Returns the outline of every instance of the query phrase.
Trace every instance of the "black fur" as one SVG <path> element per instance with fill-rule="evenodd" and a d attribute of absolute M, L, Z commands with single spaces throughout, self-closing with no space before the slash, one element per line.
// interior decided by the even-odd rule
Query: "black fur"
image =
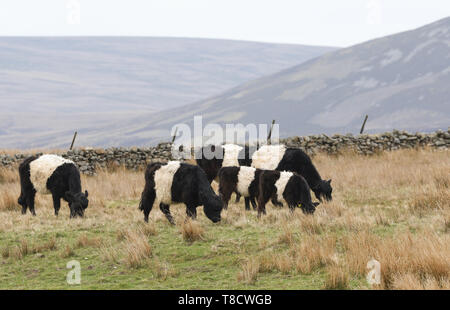
<path fill-rule="evenodd" d="M 332 201 L 332 194 L 331 179 L 327 181 L 323 180 L 312 162 L 310 157 L 302 150 L 298 148 L 287 148 L 285 153 L 282 159 L 279 163 L 276 169 L 278 171 L 290 171 L 295 172 L 304 177 L 308 183 L 309 186 L 319 200 L 322 201 L 322 197 L 328 201 Z"/>
<path fill-rule="evenodd" d="M 294 172 L 293 174 L 287 183 L 283 193 L 283 197 L 286 201 L 291 211 L 294 211 L 297 206 L 301 204 L 302 212 L 311 214 L 315 212 L 315 207 L 320 203 L 313 203 L 311 198 L 310 189 L 305 179 L 300 175 Z M 266 213 L 265 204 L 271 199 L 276 201 L 277 193 L 277 189 L 275 184 L 280 177 L 280 171 L 266 170 L 262 170 L 259 177 L 258 209 L 258 217 Z"/>
<path fill-rule="evenodd" d="M 230 199 L 232 193 L 235 192 L 240 195 L 244 194 L 237 191 L 238 176 L 241 167 L 222 167 L 219 172 L 219 193 L 222 200 L 224 204 L 224 209 L 228 209 L 228 203 Z M 250 211 L 250 201 L 254 209 L 257 209 L 256 201 L 258 194 L 259 189 L 258 184 L 259 176 L 262 170 L 256 168 L 255 175 L 255 179 L 251 182 L 248 190 L 249 196 L 245 198 L 245 209 Z"/>
<path fill-rule="evenodd" d="M 184 203 L 186 206 L 186 212 L 189 217 L 196 218 L 196 208 L 202 204 L 204 207 L 204 213 L 211 221 L 216 222 L 220 221 L 221 217 L 222 203 L 220 199 L 214 192 L 205 173 L 201 168 L 189 164 L 181 163 L 180 167 L 174 175 L 173 178 L 171 190 L 172 201 L 178 203 Z M 145 186 L 142 194 L 139 208 L 144 214 L 144 220 L 148 223 L 148 217 L 156 198 L 155 183 L 155 172 L 165 164 L 161 163 L 153 163 L 148 165 L 145 174 Z M 169 205 L 161 203 L 160 208 L 171 224 L 175 224 L 173 218 L 170 212 Z"/>
<path fill-rule="evenodd" d="M 80 174 L 77 167 L 71 163 L 65 163 L 57 168 L 48 179 L 46 184 L 47 188 L 52 194 L 55 215 L 58 215 L 60 207 L 60 202 L 61 198 L 68 202 L 71 218 L 78 216 L 83 217 L 85 210 L 88 206 L 88 192 L 82 193 L 81 186 Z M 18 202 L 22 207 L 22 214 L 26 214 L 27 207 L 33 215 L 36 215 L 34 206 L 36 191 L 30 179 L 30 163 L 40 157 L 29 157 L 22 162 L 19 167 L 19 171 L 21 186 L 21 193 Z"/>
<path fill-rule="evenodd" d="M 223 160 L 224 156 L 224 147 L 220 146 L 209 145 L 201 148 L 197 151 L 195 156 L 197 164 L 200 167 L 204 170 L 207 176 L 210 183 L 218 176 L 219 171 L 222 167 Z M 238 162 L 240 166 L 251 166 L 251 151 L 248 146 L 244 146 L 244 147 L 239 154 L 238 158 Z M 220 154 L 219 158 L 216 156 L 210 157 L 214 154 Z"/>

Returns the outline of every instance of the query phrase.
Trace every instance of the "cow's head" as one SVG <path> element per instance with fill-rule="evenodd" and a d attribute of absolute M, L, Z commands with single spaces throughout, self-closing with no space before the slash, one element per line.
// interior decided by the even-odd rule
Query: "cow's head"
<path fill-rule="evenodd" d="M 313 214 L 315 212 L 316 208 L 320 203 L 316 202 L 313 202 L 309 203 L 301 204 L 301 208 L 304 213 L 307 214 Z"/>
<path fill-rule="evenodd" d="M 319 199 L 321 202 L 323 198 L 324 199 L 327 201 L 331 201 L 332 199 L 332 194 L 331 179 L 327 181 L 323 180 L 321 180 L 318 185 L 317 185 L 312 189 L 317 199 Z"/>
<path fill-rule="evenodd" d="M 216 223 L 220 221 L 221 219 L 221 212 L 223 207 L 223 203 L 219 196 L 213 195 L 213 197 L 209 197 L 207 201 L 204 205 L 204 212 L 207 217 L 213 222 Z"/>
<path fill-rule="evenodd" d="M 82 192 L 74 194 L 69 191 L 65 193 L 66 198 L 69 203 L 70 211 L 70 216 L 71 218 L 79 216 L 82 217 L 84 216 L 84 212 L 86 208 L 87 208 L 89 203 L 88 196 L 88 191 L 85 191 L 85 193 L 82 193 Z"/>

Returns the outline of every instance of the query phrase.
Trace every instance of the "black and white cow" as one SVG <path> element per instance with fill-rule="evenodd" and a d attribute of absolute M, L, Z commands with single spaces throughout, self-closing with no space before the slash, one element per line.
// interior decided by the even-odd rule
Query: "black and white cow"
<path fill-rule="evenodd" d="M 145 187 L 142 193 L 139 209 L 144 212 L 144 220 L 148 223 L 148 216 L 154 204 L 159 205 L 161 210 L 172 225 L 174 220 L 170 212 L 170 205 L 174 203 L 184 203 L 186 206 L 186 212 L 189 217 L 196 218 L 196 207 L 203 205 L 205 214 L 212 222 L 219 222 L 221 218 L 222 202 L 218 196 L 213 191 L 205 173 L 200 167 L 176 161 L 170 161 L 166 164 L 162 163 L 153 163 L 147 166 L 145 174 Z"/>
<path fill-rule="evenodd" d="M 268 170 L 287 171 L 295 172 L 304 177 L 308 183 L 309 186 L 319 200 L 322 201 L 322 197 L 328 201 L 332 200 L 332 194 L 331 179 L 327 181 L 323 180 L 309 157 L 305 152 L 298 148 L 288 148 L 283 145 L 264 145 L 253 154 L 251 166 L 256 168 Z"/>
<path fill-rule="evenodd" d="M 262 170 L 259 177 L 258 210 L 258 217 L 266 213 L 265 205 L 270 199 L 285 203 L 289 206 L 290 210 L 294 211 L 297 206 L 300 206 L 303 212 L 311 214 L 314 213 L 316 206 L 320 203 L 313 203 L 311 197 L 310 189 L 306 180 L 300 175 L 294 172 L 286 171 Z"/>
<path fill-rule="evenodd" d="M 251 166 L 250 149 L 247 145 L 245 147 L 233 144 L 225 144 L 223 145 L 211 145 L 203 147 L 197 151 L 195 156 L 197 165 L 204 170 L 210 183 L 218 176 L 219 171 L 222 167 L 239 166 Z"/>
<path fill-rule="evenodd" d="M 21 193 L 18 202 L 22 207 L 22 214 L 26 213 L 27 207 L 34 216 L 35 214 L 35 197 L 36 193 L 45 194 L 51 194 L 53 198 L 53 204 L 56 216 L 60 208 L 61 198 L 68 202 L 71 218 L 78 216 L 83 217 L 85 210 L 88 206 L 88 192 L 82 193 L 80 174 L 78 169 L 75 163 L 60 156 L 50 154 L 46 154 L 38 157 L 31 157 L 27 158 L 20 164 L 19 169 L 21 188 Z"/>
<path fill-rule="evenodd" d="M 213 145 L 206 146 L 197 151 L 195 156 L 198 167 L 199 165 L 204 170 L 208 177 L 210 183 L 217 178 L 219 171 L 222 167 L 241 166 L 251 166 L 251 149 L 247 146 L 241 146 L 233 144 Z M 240 198 L 240 194 L 236 192 L 236 202 L 239 202 Z"/>
<path fill-rule="evenodd" d="M 254 209 L 256 209 L 256 200 L 258 196 L 258 184 L 259 176 L 262 170 L 251 167 L 243 166 L 238 167 L 232 166 L 234 167 L 224 167 L 220 169 L 218 179 L 219 177 L 219 193 L 224 205 L 224 209 L 228 209 L 228 203 L 233 192 L 237 193 L 245 198 L 245 209 L 250 211 L 250 201 Z"/>

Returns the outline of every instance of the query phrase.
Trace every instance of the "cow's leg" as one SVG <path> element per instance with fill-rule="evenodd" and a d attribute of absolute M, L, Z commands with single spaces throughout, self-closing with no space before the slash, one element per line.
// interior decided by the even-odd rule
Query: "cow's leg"
<path fill-rule="evenodd" d="M 228 209 L 228 204 L 232 194 L 232 192 L 228 186 L 223 186 L 223 182 L 221 182 L 219 186 L 219 195 L 222 200 L 223 204 L 223 209 Z"/>
<path fill-rule="evenodd" d="M 27 207 L 26 198 L 22 191 L 18 199 L 18 204 L 22 206 L 22 210 L 21 212 L 22 214 L 26 214 Z"/>
<path fill-rule="evenodd" d="M 196 206 L 192 205 L 187 205 L 186 208 L 186 212 L 187 216 L 193 219 L 196 219 L 197 215 Z"/>
<path fill-rule="evenodd" d="M 251 197 L 250 199 L 251 205 L 252 203 L 253 210 L 257 210 L 257 206 L 256 202 L 255 197 Z"/>
<path fill-rule="evenodd" d="M 144 191 L 142 194 L 140 205 L 139 209 L 140 208 L 143 211 L 144 215 L 144 221 L 147 222 L 148 222 L 149 218 L 149 215 L 151 211 L 152 210 L 156 195 L 154 191 L 155 190 L 151 191 Z"/>
<path fill-rule="evenodd" d="M 272 197 L 271 201 L 273 205 L 281 208 L 282 206 L 283 208 L 283 203 L 279 202 L 276 197 L 275 195 L 274 197 Z"/>
<path fill-rule="evenodd" d="M 36 216 L 35 209 L 35 198 L 36 192 L 34 191 L 28 195 L 27 194 L 26 203 L 30 211 L 33 216 Z"/>
<path fill-rule="evenodd" d="M 248 197 L 246 197 L 244 198 L 245 202 L 245 210 L 250 210 L 250 198 Z"/>
<path fill-rule="evenodd" d="M 58 215 L 61 205 L 61 197 L 57 196 L 59 195 L 52 194 L 54 210 L 55 212 L 55 216 L 59 216 Z"/>
<path fill-rule="evenodd" d="M 170 212 L 170 206 L 166 204 L 162 203 L 160 203 L 160 208 L 163 213 L 166 217 L 170 223 L 170 224 L 175 225 L 174 219 L 173 218 Z"/>
<path fill-rule="evenodd" d="M 269 197 L 263 193 L 260 193 L 258 199 L 258 218 L 262 217 L 261 216 L 261 214 L 266 214 L 266 210 L 265 206 L 269 200 L 270 197 Z"/>
<path fill-rule="evenodd" d="M 235 203 L 239 203 L 241 196 L 239 193 L 236 193 Z"/>

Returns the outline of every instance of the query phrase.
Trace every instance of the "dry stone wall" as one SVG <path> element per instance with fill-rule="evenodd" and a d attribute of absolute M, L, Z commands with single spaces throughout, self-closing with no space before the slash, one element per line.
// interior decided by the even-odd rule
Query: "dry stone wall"
<path fill-rule="evenodd" d="M 350 134 L 329 136 L 322 134 L 323 135 L 300 136 L 281 139 L 279 142 L 291 147 L 298 147 L 303 149 L 308 153 L 313 155 L 318 152 L 325 152 L 331 154 L 337 154 L 347 149 L 351 149 L 361 154 L 370 155 L 380 151 L 422 147 L 428 147 L 441 150 L 450 149 L 450 128 L 446 131 L 439 131 L 432 133 L 409 133 L 405 131 L 396 131 L 379 134 L 361 135 L 354 136 Z M 124 166 L 130 169 L 140 169 L 150 162 L 161 161 L 165 162 L 172 159 L 170 143 L 161 143 L 155 147 L 141 148 L 137 147 L 129 148 L 112 148 L 102 149 L 88 148 L 76 149 L 59 155 L 74 161 L 79 167 L 83 174 L 93 175 L 98 167 L 103 168 L 110 166 Z M 40 154 L 17 154 L 11 155 L 0 153 L 0 166 L 16 167 L 27 156 Z"/>

